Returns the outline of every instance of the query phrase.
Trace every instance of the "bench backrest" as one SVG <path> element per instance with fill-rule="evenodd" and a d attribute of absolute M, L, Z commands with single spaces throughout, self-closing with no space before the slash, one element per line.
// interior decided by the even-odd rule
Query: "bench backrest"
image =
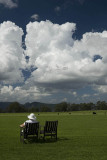
<path fill-rule="evenodd" d="M 44 128 L 45 132 L 57 132 L 58 121 L 46 121 L 45 123 L 45 127 Z"/>
<path fill-rule="evenodd" d="M 38 134 L 39 128 L 39 122 L 35 122 L 37 123 L 25 123 L 25 133 L 28 135 L 33 135 Z"/>

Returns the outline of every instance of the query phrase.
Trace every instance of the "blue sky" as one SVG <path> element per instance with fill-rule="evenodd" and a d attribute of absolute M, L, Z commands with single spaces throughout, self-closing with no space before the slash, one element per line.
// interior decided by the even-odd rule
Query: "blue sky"
<path fill-rule="evenodd" d="M 50 103 L 58 103 L 64 101 L 73 103 L 90 102 L 94 102 L 106 100 L 107 94 L 107 44 L 107 0 L 34 0 L 0 0 L 0 65 L 0 101 L 17 101 L 21 103 L 31 102 L 36 101 Z"/>

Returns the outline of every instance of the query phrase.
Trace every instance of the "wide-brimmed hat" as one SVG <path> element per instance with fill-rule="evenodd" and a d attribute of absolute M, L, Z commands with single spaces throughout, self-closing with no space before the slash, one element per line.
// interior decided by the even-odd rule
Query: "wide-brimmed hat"
<path fill-rule="evenodd" d="M 32 114 L 28 115 L 28 118 L 32 120 L 36 120 L 36 117 L 34 113 L 30 113 Z"/>

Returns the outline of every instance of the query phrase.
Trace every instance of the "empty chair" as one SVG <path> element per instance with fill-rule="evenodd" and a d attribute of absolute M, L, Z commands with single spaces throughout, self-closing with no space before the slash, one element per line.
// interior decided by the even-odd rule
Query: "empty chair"
<path fill-rule="evenodd" d="M 46 136 L 50 136 L 52 137 L 50 138 L 55 137 L 57 141 L 57 131 L 58 121 L 46 121 L 45 123 L 44 130 L 41 130 L 40 133 L 44 135 L 43 136 L 44 140 Z"/>

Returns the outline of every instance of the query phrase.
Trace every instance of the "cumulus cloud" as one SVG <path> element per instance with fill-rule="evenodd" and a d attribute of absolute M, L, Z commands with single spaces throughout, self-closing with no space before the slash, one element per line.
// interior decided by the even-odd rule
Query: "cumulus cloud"
<path fill-rule="evenodd" d="M 42 92 L 42 90 L 40 91 L 36 86 L 34 87 L 25 88 L 20 86 L 18 86 L 14 88 L 13 87 L 12 85 L 7 86 L 3 85 L 5 86 L 0 86 L 0 101 L 18 101 L 22 103 L 29 102 L 31 102 L 35 100 L 35 101 L 46 96 L 49 96 L 50 94 Z"/>
<path fill-rule="evenodd" d="M 33 14 L 31 17 L 31 19 L 36 20 L 40 19 L 39 18 L 39 15 L 37 14 Z"/>
<path fill-rule="evenodd" d="M 101 33 L 86 33 L 84 34 L 82 39 L 80 40 L 74 40 L 72 37 L 73 32 L 74 32 L 76 27 L 74 23 L 66 23 L 61 25 L 55 24 L 49 21 L 43 21 L 39 22 L 29 23 L 27 26 L 26 44 L 27 48 L 26 53 L 30 58 L 29 64 L 32 64 L 38 68 L 38 69 L 33 72 L 32 71 L 32 76 L 28 81 L 32 81 L 35 83 L 34 84 L 46 87 L 48 89 L 60 89 L 64 90 L 69 89 L 75 89 L 80 88 L 84 86 L 95 84 L 107 83 L 107 73 L 106 69 L 107 65 L 107 49 L 106 45 L 107 41 L 107 31 L 105 31 Z M 95 61 L 93 61 L 93 56 L 98 55 L 102 57 L 102 59 L 98 59 Z"/>
<path fill-rule="evenodd" d="M 85 33 L 81 40 L 75 40 L 72 36 L 76 29 L 76 24 L 67 22 L 67 23 L 61 25 L 53 23 L 47 20 L 48 21 L 34 22 L 30 22 L 26 27 L 27 32 L 25 40 L 26 49 L 24 50 L 22 47 L 22 40 L 23 30 L 11 22 L 5 22 L 0 25 L 0 57 L 1 55 L 0 64 L 0 81 L 7 85 L 11 84 L 8 88 L 5 84 L 5 87 L 1 86 L 1 97 L 7 97 L 12 96 L 18 100 L 22 101 L 22 96 L 24 101 L 28 101 L 26 100 L 32 101 L 36 99 L 40 99 L 40 95 L 45 96 L 67 93 L 73 97 L 78 99 L 78 89 L 82 88 L 86 86 L 93 86 L 94 90 L 96 85 L 97 87 L 96 92 L 101 91 L 106 93 L 107 90 L 105 86 L 107 85 L 107 46 L 106 48 L 107 40 L 107 31 L 103 31 L 102 33 L 95 32 Z M 24 77 L 22 73 L 22 69 L 27 69 L 25 70 L 31 71 L 29 77 L 25 81 L 25 86 L 12 88 L 12 84 L 14 83 L 24 82 Z M 89 94 L 85 93 L 82 98 L 88 98 Z M 25 61 L 24 54 L 29 58 L 28 62 Z M 68 97 L 64 95 L 61 99 Z"/>
<path fill-rule="evenodd" d="M 95 84 L 94 89 L 100 93 L 107 94 L 107 85 L 96 85 Z"/>
<path fill-rule="evenodd" d="M 11 8 L 9 9 L 14 8 L 18 7 L 18 3 L 17 2 L 19 1 L 15 0 L 14 1 L 12 0 L 0 0 L 0 4 L 4 5 L 6 8 Z"/>
<path fill-rule="evenodd" d="M 21 68 L 23 68 L 25 64 L 25 61 L 23 53 L 22 42 L 22 37 L 23 33 L 22 29 L 17 26 L 13 23 L 9 21 L 8 21 L 0 24 L 0 58 L 0 82 L 9 84 L 16 83 L 16 82 L 19 83 L 23 81 L 24 79 L 22 75 Z"/>
<path fill-rule="evenodd" d="M 47 21 L 42 21 L 39 23 L 40 22 L 35 22 L 31 23 L 31 21 L 27 26 L 27 33 L 25 41 L 27 49 L 26 50 L 26 55 L 30 56 L 30 61 L 29 63 L 36 65 L 37 62 L 36 61 L 37 58 L 41 60 L 40 56 L 42 55 L 45 56 L 45 55 L 48 56 L 44 58 L 47 58 L 52 59 L 52 58 L 57 56 L 57 50 L 58 52 L 58 53 L 63 51 L 67 47 L 69 48 L 70 45 L 73 45 L 74 41 L 72 38 L 73 31 L 75 30 L 75 24 L 73 23 L 68 23 L 61 25 L 51 23 L 53 22 Z M 53 54 L 53 57 L 51 57 L 52 55 L 50 55 L 51 53 Z M 49 54 L 49 57 L 48 55 Z"/>

